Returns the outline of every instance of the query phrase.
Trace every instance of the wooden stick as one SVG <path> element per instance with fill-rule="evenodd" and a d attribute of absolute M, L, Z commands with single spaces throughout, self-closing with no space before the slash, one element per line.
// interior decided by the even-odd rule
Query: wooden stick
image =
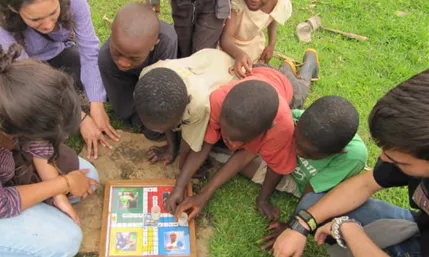
<path fill-rule="evenodd" d="M 299 62 L 290 57 L 287 56 L 280 52 L 275 51 L 274 54 L 276 57 L 284 60 L 289 60 L 295 63 L 298 67 L 302 65 L 303 64 Z"/>
<path fill-rule="evenodd" d="M 345 36 L 351 38 L 363 41 L 368 40 L 368 37 L 351 33 L 338 30 L 323 26 L 321 26 L 319 27 L 327 31 L 334 33 L 340 34 Z"/>
<path fill-rule="evenodd" d="M 110 24 L 114 23 L 113 22 L 112 20 L 108 18 L 106 14 L 105 14 L 102 19 L 106 21 Z"/>

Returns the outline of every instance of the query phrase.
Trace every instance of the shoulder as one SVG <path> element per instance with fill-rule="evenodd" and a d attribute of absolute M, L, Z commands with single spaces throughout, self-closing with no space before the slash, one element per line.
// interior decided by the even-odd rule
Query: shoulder
<path fill-rule="evenodd" d="M 34 157 L 42 158 L 45 159 L 49 159 L 53 156 L 54 152 L 54 148 L 53 147 L 50 143 L 42 142 L 30 142 L 30 143 L 24 146 L 23 147 L 23 151 L 24 151 L 30 154 Z"/>
<path fill-rule="evenodd" d="M 160 20 L 159 29 L 159 39 L 161 44 L 161 41 L 168 41 L 173 42 L 177 41 L 177 35 L 175 31 L 173 26 L 164 21 Z"/>
<path fill-rule="evenodd" d="M 13 157 L 12 152 L 7 149 L 3 147 L 0 147 L 0 173 L 11 172 L 13 172 L 14 168 L 14 161 Z"/>
<path fill-rule="evenodd" d="M 277 4 L 274 9 L 270 14 L 274 19 L 277 22 L 283 25 L 286 21 L 287 20 L 291 17 L 292 13 L 292 4 L 290 0 L 278 0 Z"/>
<path fill-rule="evenodd" d="M 70 10 L 72 14 L 74 14 L 84 10 L 88 10 L 89 9 L 89 5 L 87 1 L 85 0 L 70 0 Z"/>

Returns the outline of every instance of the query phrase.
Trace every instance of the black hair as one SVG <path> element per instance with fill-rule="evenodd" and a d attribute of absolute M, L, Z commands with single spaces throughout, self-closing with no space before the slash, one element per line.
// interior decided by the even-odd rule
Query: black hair
<path fill-rule="evenodd" d="M 359 126 L 359 114 L 353 105 L 347 100 L 338 96 L 325 96 L 315 101 L 302 115 L 299 120 L 296 128 L 303 137 L 314 147 L 321 153 L 329 155 L 338 153 L 346 147 L 355 135 Z"/>
<path fill-rule="evenodd" d="M 72 78 L 68 75 L 60 71 L 54 69 L 44 63 L 29 59 L 21 60 L 15 60 L 20 54 L 22 47 L 17 44 L 13 44 L 6 53 L 0 45 L 0 130 L 18 140 L 21 145 L 34 141 L 46 141 L 53 145 L 54 153 L 49 161 L 53 161 L 58 155 L 59 145 L 65 141 L 68 135 L 78 130 L 80 122 L 80 100 L 77 93 L 74 88 Z"/>
<path fill-rule="evenodd" d="M 24 4 L 31 4 L 36 0 L 2 0 L 0 4 L 0 26 L 13 35 L 17 42 L 24 46 L 24 32 L 28 27 L 21 17 L 20 14 L 13 11 L 9 8 L 10 5 L 14 10 L 19 11 Z M 73 26 L 73 21 L 70 9 L 71 4 L 71 0 L 59 0 L 60 8 L 61 6 L 60 15 L 58 21 L 62 26 L 67 29 L 72 30 Z"/>
<path fill-rule="evenodd" d="M 372 137 L 378 146 L 385 150 L 395 150 L 410 154 L 418 159 L 429 160 L 429 68 L 404 82 L 392 89 L 376 103 L 369 116 L 369 127 Z"/>
<path fill-rule="evenodd" d="M 184 82 L 173 70 L 166 68 L 155 68 L 141 77 L 137 83 L 134 93 L 134 99 L 136 110 L 143 124 L 147 123 L 155 125 L 165 125 L 177 120 L 180 117 L 182 117 L 188 103 L 189 103 L 189 99 L 186 86 Z"/>
<path fill-rule="evenodd" d="M 221 119 L 224 119 L 228 125 L 236 129 L 241 132 L 243 138 L 252 139 L 271 128 L 278 111 L 279 103 L 279 98 L 277 92 L 272 86 L 265 82 L 257 80 L 249 80 L 240 83 L 231 89 L 224 101 L 221 110 Z"/>

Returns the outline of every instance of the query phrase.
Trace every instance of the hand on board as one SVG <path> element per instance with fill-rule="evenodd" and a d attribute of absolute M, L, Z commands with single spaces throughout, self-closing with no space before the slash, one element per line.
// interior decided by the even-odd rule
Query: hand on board
<path fill-rule="evenodd" d="M 256 202 L 256 204 L 259 214 L 264 217 L 268 219 L 268 221 L 276 221 L 279 217 L 280 213 L 278 208 L 274 207 L 270 202 L 269 200 L 261 200 L 257 199 Z"/>
<path fill-rule="evenodd" d="M 307 237 L 306 237 L 298 232 L 290 229 L 286 229 L 277 239 L 274 244 L 273 248 L 275 257 L 298 257 L 302 256 L 307 241 Z"/>
<path fill-rule="evenodd" d="M 210 197 L 206 194 L 201 192 L 197 194 L 184 200 L 177 208 L 175 214 L 176 220 L 178 220 L 183 212 L 190 213 L 188 216 L 188 222 L 189 222 L 196 217 L 196 215 L 200 213 L 207 203 Z"/>
<path fill-rule="evenodd" d="M 266 251 L 270 254 L 272 254 L 274 250 L 272 248 L 276 240 L 280 234 L 287 229 L 287 224 L 278 222 L 275 222 L 270 224 L 270 226 L 266 229 L 271 233 L 260 240 L 264 243 L 261 247 L 261 250 Z"/>
<path fill-rule="evenodd" d="M 100 131 L 105 133 L 109 138 L 117 142 L 119 141 L 121 136 L 119 134 L 111 125 L 110 123 L 110 119 L 105 110 L 103 102 L 91 102 L 90 107 L 90 113 L 92 118 L 97 126 L 100 130 Z"/>
<path fill-rule="evenodd" d="M 57 195 L 53 197 L 53 202 L 54 206 L 69 216 L 76 224 L 80 226 L 80 220 L 75 210 L 72 206 L 68 199 L 65 195 L 61 194 L 62 195 Z"/>
<path fill-rule="evenodd" d="M 93 153 L 94 160 L 98 158 L 98 142 L 99 140 L 101 144 L 106 147 L 112 148 L 110 144 L 107 141 L 102 132 L 95 123 L 93 119 L 88 115 L 81 123 L 80 126 L 80 131 L 83 138 L 87 146 L 87 159 L 91 158 Z"/>
<path fill-rule="evenodd" d="M 169 194 L 167 199 L 164 203 L 164 209 L 165 209 L 170 213 L 174 215 L 177 207 L 183 201 L 184 197 L 184 189 L 182 188 L 175 187 L 171 193 Z"/>
<path fill-rule="evenodd" d="M 177 155 L 177 151 L 175 151 L 174 147 L 168 146 L 170 145 L 164 145 L 166 146 L 157 147 L 159 146 L 154 146 L 150 147 L 148 152 L 147 155 L 147 160 L 151 162 L 153 164 L 159 161 L 163 161 L 163 164 L 166 165 L 171 164 L 175 159 Z"/>
<path fill-rule="evenodd" d="M 240 78 L 244 78 L 249 75 L 252 75 L 252 70 L 253 64 L 251 59 L 247 54 L 243 52 L 243 54 L 237 58 L 236 59 L 235 65 L 230 68 L 228 72 L 232 73 L 234 72 L 237 77 Z M 244 72 L 243 70 L 244 67 Z"/>
<path fill-rule="evenodd" d="M 269 45 L 263 50 L 263 51 L 259 59 L 261 61 L 266 64 L 268 64 L 272 57 L 274 53 L 274 47 L 273 47 Z"/>

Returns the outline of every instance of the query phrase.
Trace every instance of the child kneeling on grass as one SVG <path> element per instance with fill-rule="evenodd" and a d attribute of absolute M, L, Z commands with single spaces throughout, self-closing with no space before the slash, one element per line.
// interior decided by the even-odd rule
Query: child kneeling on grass
<path fill-rule="evenodd" d="M 77 156 L 75 152 L 63 144 L 69 134 L 77 130 L 81 121 L 79 98 L 74 88 L 71 77 L 44 64 L 30 59 L 15 61 L 21 51 L 16 44 L 10 47 L 6 54 L 0 46 L 0 190 L 0 226 L 4 232 L 0 236 L 3 247 L 0 247 L 0 256 L 73 256 L 78 252 L 82 238 L 79 219 L 69 200 L 75 202 L 85 198 L 94 191 L 98 178 L 98 173 L 90 163 Z"/>

